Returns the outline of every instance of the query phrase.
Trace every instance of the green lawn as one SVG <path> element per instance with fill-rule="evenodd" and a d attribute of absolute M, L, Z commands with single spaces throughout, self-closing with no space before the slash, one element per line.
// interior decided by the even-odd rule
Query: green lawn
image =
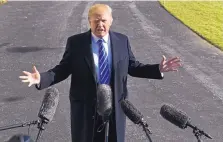
<path fill-rule="evenodd" d="M 198 34 L 211 43 L 222 50 L 223 50 L 223 1 L 176 1 L 160 0 L 160 4 L 168 11 L 178 19 L 183 22 L 183 23 L 189 27 Z"/>

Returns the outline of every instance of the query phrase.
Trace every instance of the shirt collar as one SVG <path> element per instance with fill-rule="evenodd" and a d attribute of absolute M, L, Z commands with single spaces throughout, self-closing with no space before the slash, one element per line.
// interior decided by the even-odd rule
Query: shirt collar
<path fill-rule="evenodd" d="M 97 43 L 97 42 L 100 38 L 95 35 L 91 32 L 92 37 L 95 43 Z M 102 36 L 103 42 L 107 43 L 108 42 L 109 34 L 106 34 L 103 38 Z"/>

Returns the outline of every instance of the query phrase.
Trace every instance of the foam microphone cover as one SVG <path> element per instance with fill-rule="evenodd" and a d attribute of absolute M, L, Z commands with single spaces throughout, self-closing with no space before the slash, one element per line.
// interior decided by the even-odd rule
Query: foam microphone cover
<path fill-rule="evenodd" d="M 106 117 L 110 116 L 110 115 L 112 111 L 112 91 L 110 86 L 105 84 L 101 84 L 98 86 L 97 93 L 97 111 L 100 116 Z"/>
<path fill-rule="evenodd" d="M 126 116 L 130 119 L 133 123 L 138 124 L 141 122 L 142 122 L 143 116 L 140 111 L 136 109 L 132 103 L 127 100 L 123 100 L 120 102 L 121 106 L 121 107 Z"/>
<path fill-rule="evenodd" d="M 43 101 L 38 114 L 38 117 L 44 120 L 47 120 L 48 122 L 52 121 L 54 114 L 55 114 L 59 99 L 59 91 L 55 88 L 51 87 L 47 89 L 45 93 Z"/>
<path fill-rule="evenodd" d="M 186 128 L 188 123 L 189 123 L 190 119 L 186 114 L 187 113 L 181 112 L 183 111 L 178 110 L 171 105 L 164 104 L 161 108 L 160 111 L 161 116 L 173 124 L 181 128 L 181 129 L 185 129 Z"/>

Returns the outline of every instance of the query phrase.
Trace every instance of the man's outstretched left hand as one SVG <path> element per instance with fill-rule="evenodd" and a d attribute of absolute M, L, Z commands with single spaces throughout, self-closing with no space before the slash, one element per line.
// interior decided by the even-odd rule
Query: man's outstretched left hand
<path fill-rule="evenodd" d="M 182 64 L 180 64 L 180 60 L 181 61 L 179 57 L 175 57 L 171 59 L 167 60 L 166 59 L 166 58 L 163 54 L 163 58 L 160 64 L 159 69 L 160 67 L 160 72 L 165 72 L 174 71 L 178 71 L 178 68 L 182 66 Z"/>

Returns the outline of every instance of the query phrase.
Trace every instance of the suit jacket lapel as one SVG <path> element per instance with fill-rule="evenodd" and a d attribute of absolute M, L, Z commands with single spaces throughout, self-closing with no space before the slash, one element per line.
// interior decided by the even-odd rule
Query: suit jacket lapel
<path fill-rule="evenodd" d="M 91 31 L 90 29 L 87 33 L 86 31 L 86 40 L 84 40 L 85 44 L 84 42 L 84 48 L 83 52 L 85 52 L 85 60 L 92 74 L 92 76 L 95 82 L 97 82 L 97 77 L 95 67 L 95 65 L 92 52 L 91 37 Z"/>
<path fill-rule="evenodd" d="M 119 54 L 119 40 L 117 36 L 116 36 L 114 32 L 111 31 L 109 32 L 111 44 L 112 60 L 112 70 L 111 79 L 111 83 L 112 91 L 115 92 L 115 88 L 114 87 L 116 80 L 115 81 L 116 77 L 116 72 L 115 74 L 117 67 L 117 63 L 119 60 L 120 59 Z"/>
<path fill-rule="evenodd" d="M 116 68 L 117 62 L 118 62 L 120 57 L 119 56 L 119 49 L 118 51 L 119 47 L 118 48 L 119 44 L 119 41 L 117 40 L 119 40 L 115 34 L 111 31 L 109 33 L 111 42 L 111 46 L 112 58 L 112 70 L 113 74 Z"/>

